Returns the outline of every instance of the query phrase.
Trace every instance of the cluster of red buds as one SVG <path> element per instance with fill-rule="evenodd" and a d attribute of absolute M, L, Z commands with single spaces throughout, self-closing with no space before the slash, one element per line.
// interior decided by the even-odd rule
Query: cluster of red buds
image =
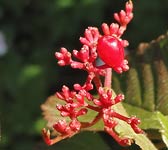
<path fill-rule="evenodd" d="M 120 11 L 120 13 L 115 13 L 114 16 L 115 20 L 119 23 L 113 23 L 109 25 L 105 23 L 102 24 L 102 28 L 103 34 L 100 34 L 98 28 L 94 27 L 89 27 L 85 30 L 84 37 L 80 37 L 80 41 L 83 46 L 79 51 L 75 50 L 71 53 L 64 47 L 60 49 L 60 52 L 56 52 L 55 55 L 57 59 L 60 66 L 65 66 L 70 65 L 72 68 L 85 70 L 88 74 L 86 81 L 83 85 L 78 84 L 74 84 L 73 90 L 71 90 L 66 86 L 64 85 L 61 92 L 56 92 L 56 97 L 65 102 L 65 105 L 57 104 L 56 109 L 60 110 L 60 115 L 63 117 L 69 117 L 69 121 L 65 120 L 60 120 L 53 125 L 53 130 L 61 134 L 50 140 L 50 131 L 45 129 L 42 131 L 45 142 L 49 145 L 51 145 L 61 140 L 72 136 L 77 133 L 81 130 L 88 127 L 92 126 L 102 119 L 104 123 L 104 130 L 108 133 L 120 144 L 124 146 L 126 145 L 130 145 L 132 141 L 128 138 L 122 138 L 115 132 L 115 128 L 118 123 L 115 118 L 122 120 L 129 124 L 136 133 L 140 133 L 144 132 L 137 126 L 140 122 L 139 118 L 133 117 L 126 117 L 118 113 L 114 110 L 112 106 L 124 100 L 124 95 L 122 94 L 115 96 L 111 88 L 111 79 L 112 69 L 118 73 L 129 70 L 128 61 L 124 59 L 124 47 L 128 46 L 129 42 L 120 38 L 126 29 L 128 24 L 134 16 L 132 12 L 133 8 L 132 0 L 126 2 L 125 9 Z M 90 122 L 83 122 L 79 121 L 78 117 L 87 114 L 89 109 L 93 110 L 97 112 L 97 116 Z M 90 92 L 94 87 L 93 84 L 94 83 L 98 94 L 95 98 Z M 96 62 L 98 58 L 101 59 L 104 64 L 98 66 Z M 102 75 L 104 78 L 104 84 L 100 78 Z M 77 59 L 73 60 L 72 56 Z"/>

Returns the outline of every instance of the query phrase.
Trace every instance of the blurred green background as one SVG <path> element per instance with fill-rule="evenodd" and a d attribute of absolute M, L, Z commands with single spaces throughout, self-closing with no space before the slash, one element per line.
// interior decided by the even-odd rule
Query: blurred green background
<path fill-rule="evenodd" d="M 80 48 L 79 37 L 83 35 L 85 29 L 89 26 L 95 26 L 100 27 L 103 21 L 109 23 L 114 22 L 113 13 L 123 9 L 126 1 L 122 0 L 0 0 L 0 126 L 1 132 L 0 149 L 11 150 L 24 150 L 53 149 L 44 146 L 40 131 L 45 125 L 41 114 L 40 105 L 45 102 L 46 98 L 61 88 L 63 84 L 71 86 L 74 82 L 82 82 L 83 77 L 81 71 L 74 71 L 67 67 L 61 68 L 57 66 L 57 62 L 54 56 L 55 51 L 59 51 L 60 46 L 64 46 L 70 50 Z M 168 0 L 146 0 L 133 0 L 134 4 L 134 19 L 129 25 L 127 30 L 123 38 L 129 40 L 130 44 L 129 49 L 135 49 L 140 42 L 148 42 L 166 32 L 168 27 L 168 22 L 167 18 L 168 14 Z M 62 147 L 60 143 L 53 148 L 58 149 L 67 149 L 75 143 L 75 140 L 80 140 L 81 144 L 77 146 L 82 149 L 82 140 L 84 140 L 83 145 L 89 143 L 85 142 L 89 139 L 93 141 L 93 145 L 96 144 L 97 139 L 103 138 L 103 141 L 98 143 L 103 145 L 105 150 L 109 150 L 112 149 L 112 144 L 109 144 L 106 135 L 98 134 L 90 135 L 90 139 L 88 136 L 89 133 L 84 133 L 84 135 L 73 140 L 72 143 L 62 143 L 67 146 Z M 84 146 L 84 149 L 92 149 L 87 147 Z"/>

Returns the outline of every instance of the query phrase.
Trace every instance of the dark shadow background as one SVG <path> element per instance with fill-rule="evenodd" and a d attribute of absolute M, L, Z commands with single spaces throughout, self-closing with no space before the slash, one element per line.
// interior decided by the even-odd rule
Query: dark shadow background
<path fill-rule="evenodd" d="M 49 149 L 44 146 L 40 146 L 42 142 L 40 131 L 45 125 L 41 115 L 40 105 L 45 102 L 46 98 L 61 88 L 63 84 L 70 86 L 76 82 L 81 82 L 85 77 L 81 71 L 71 70 L 69 67 L 61 68 L 57 66 L 57 61 L 54 56 L 55 51 L 59 51 L 59 48 L 63 46 L 70 50 L 80 48 L 79 37 L 83 35 L 85 29 L 89 26 L 95 26 L 100 27 L 103 21 L 109 23 L 113 22 L 113 13 L 118 11 L 124 8 L 125 2 L 124 0 L 0 0 L 0 123 L 1 133 L 0 148 L 10 150 L 19 150 L 44 149 Z M 165 33 L 168 27 L 168 22 L 167 18 L 168 14 L 168 1 L 166 0 L 158 1 L 160 0 L 133 0 L 134 4 L 134 19 L 129 25 L 127 30 L 125 33 L 123 38 L 128 40 L 130 43 L 129 49 L 135 49 L 140 42 L 148 42 Z M 106 143 L 110 149 L 112 148 L 111 144 Z"/>

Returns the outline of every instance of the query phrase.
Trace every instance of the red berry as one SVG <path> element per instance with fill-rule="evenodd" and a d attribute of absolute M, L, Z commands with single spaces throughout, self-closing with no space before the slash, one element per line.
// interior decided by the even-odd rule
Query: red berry
<path fill-rule="evenodd" d="M 123 46 L 121 42 L 117 37 L 111 36 L 105 36 L 101 37 L 98 41 L 97 49 L 99 57 L 103 60 L 106 64 L 107 65 L 113 68 L 116 67 L 121 67 L 122 63 L 124 59 L 124 50 Z"/>

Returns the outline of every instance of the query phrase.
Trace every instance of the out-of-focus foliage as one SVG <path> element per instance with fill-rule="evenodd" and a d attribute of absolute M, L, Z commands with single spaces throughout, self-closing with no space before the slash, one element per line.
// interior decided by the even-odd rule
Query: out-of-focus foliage
<path fill-rule="evenodd" d="M 123 8 L 125 1 L 121 0 L 47 0 L 0 0 L 0 32 L 3 33 L 7 46 L 7 53 L 3 55 L 0 55 L 0 115 L 1 137 L 0 149 L 17 150 L 29 150 L 35 148 L 38 142 L 41 141 L 40 130 L 44 125 L 44 123 L 41 119 L 41 115 L 40 104 L 42 104 L 48 96 L 52 94 L 64 84 L 70 85 L 75 82 L 82 80 L 81 75 L 83 73 L 76 71 L 77 72 L 66 71 L 57 67 L 54 57 L 54 52 L 59 50 L 58 48 L 64 45 L 66 47 L 70 49 L 80 47 L 78 40 L 87 26 L 95 26 L 100 27 L 101 23 L 104 22 L 111 23 L 113 20 L 112 13 L 118 11 Z M 128 39 L 130 42 L 130 48 L 135 48 L 140 41 L 149 41 L 155 37 L 163 33 L 167 30 L 168 2 L 167 0 L 158 1 L 148 0 L 134 0 L 135 11 L 134 12 L 135 18 L 129 26 L 124 38 Z"/>

